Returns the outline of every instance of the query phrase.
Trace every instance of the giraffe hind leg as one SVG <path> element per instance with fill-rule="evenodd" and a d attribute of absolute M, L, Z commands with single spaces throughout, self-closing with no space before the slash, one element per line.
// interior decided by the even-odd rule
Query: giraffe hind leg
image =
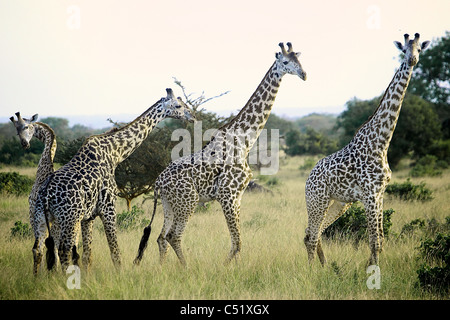
<path fill-rule="evenodd" d="M 326 262 L 326 260 L 322 249 L 321 242 L 321 236 L 324 231 L 341 216 L 344 214 L 351 205 L 351 203 L 344 203 L 335 200 L 330 206 L 325 215 L 325 218 L 321 226 L 321 230 L 319 232 L 319 236 L 317 250 L 318 256 L 323 266 Z"/>
<path fill-rule="evenodd" d="M 304 243 L 306 247 L 308 256 L 308 260 L 311 264 L 315 257 L 316 251 L 323 266 L 326 260 L 323 252 L 320 239 L 321 233 L 321 226 L 324 220 L 327 211 L 329 206 L 329 201 L 317 201 L 316 199 L 312 199 L 307 197 L 308 226 L 305 231 Z"/>
<path fill-rule="evenodd" d="M 163 207 L 164 219 L 163 226 L 157 240 L 160 256 L 160 263 L 162 264 L 165 260 L 167 253 L 169 243 L 166 238 L 166 237 L 170 230 L 172 226 L 174 217 L 174 213 L 171 206 L 164 196 L 161 194 L 161 199 Z"/>
<path fill-rule="evenodd" d="M 172 226 L 167 234 L 166 239 L 169 243 L 175 252 L 179 260 L 183 266 L 186 266 L 186 262 L 181 245 L 181 239 L 188 222 L 189 218 L 194 211 L 195 207 L 199 202 L 195 201 L 188 204 L 185 204 L 184 208 L 178 211 L 174 210 L 174 220 Z"/>

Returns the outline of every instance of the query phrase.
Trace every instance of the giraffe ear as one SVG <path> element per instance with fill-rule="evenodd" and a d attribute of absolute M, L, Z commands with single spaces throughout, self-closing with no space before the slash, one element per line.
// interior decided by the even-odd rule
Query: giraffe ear
<path fill-rule="evenodd" d="M 421 49 L 424 50 L 429 46 L 430 42 L 431 41 L 424 41 L 421 45 Z"/>
<path fill-rule="evenodd" d="M 296 58 L 300 57 L 301 53 L 302 52 L 297 52 L 294 54 L 298 57 Z"/>
<path fill-rule="evenodd" d="M 35 122 L 38 118 L 38 114 L 36 114 L 32 116 L 30 122 Z"/>
<path fill-rule="evenodd" d="M 10 117 L 10 119 L 15 125 L 15 121 L 14 117 Z"/>
<path fill-rule="evenodd" d="M 279 59 L 280 55 L 280 54 L 278 51 L 275 55 L 276 59 Z"/>
<path fill-rule="evenodd" d="M 394 45 L 401 51 L 403 50 L 403 46 L 400 42 L 396 41 L 394 41 Z"/>

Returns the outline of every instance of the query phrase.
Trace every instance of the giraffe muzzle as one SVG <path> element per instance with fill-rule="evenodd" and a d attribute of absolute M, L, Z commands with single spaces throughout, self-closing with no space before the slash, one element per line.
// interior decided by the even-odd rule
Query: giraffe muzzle
<path fill-rule="evenodd" d="M 303 73 L 299 73 L 299 77 L 304 81 L 308 80 L 307 79 L 307 75 L 306 72 L 301 72 Z"/>

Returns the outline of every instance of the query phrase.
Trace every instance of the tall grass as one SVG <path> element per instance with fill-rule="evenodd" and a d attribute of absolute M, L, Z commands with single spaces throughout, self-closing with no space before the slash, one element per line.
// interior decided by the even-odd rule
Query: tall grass
<path fill-rule="evenodd" d="M 224 262 L 230 248 L 230 237 L 220 205 L 214 202 L 208 210 L 195 213 L 189 221 L 182 243 L 188 266 L 183 269 L 170 247 L 165 264 L 160 265 L 158 248 L 156 241 L 163 222 L 162 205 L 158 206 L 147 250 L 140 266 L 132 265 L 143 230 L 135 229 L 118 231 L 118 240 L 122 255 L 122 267 L 119 271 L 114 269 L 106 239 L 99 218 L 94 222 L 93 261 L 90 272 L 81 269 L 81 289 L 68 289 L 67 281 L 70 276 L 60 271 L 49 273 L 44 269 L 35 279 L 32 273 L 32 252 L 33 239 L 22 239 L 11 237 L 10 230 L 16 220 L 28 221 L 28 207 L 26 197 L 0 197 L 0 299 L 436 299 L 431 293 L 422 291 L 416 284 L 417 280 L 419 237 L 391 237 L 386 240 L 383 252 L 380 257 L 381 286 L 379 290 L 368 290 L 366 268 L 370 252 L 367 243 L 362 241 L 356 247 L 352 241 L 327 240 L 323 244 L 324 252 L 328 262 L 327 266 L 322 267 L 317 259 L 309 266 L 303 240 L 307 217 L 304 195 L 305 175 L 299 168 L 304 161 L 300 158 L 287 158 L 276 175 L 278 183 L 272 187 L 273 195 L 245 193 L 241 207 L 242 252 L 239 259 L 225 266 Z M 417 218 L 443 220 L 448 213 L 450 190 L 450 173 L 446 171 L 442 177 L 411 179 L 414 184 L 423 181 L 433 190 L 434 199 L 429 202 L 405 202 L 394 198 L 385 200 L 384 208 L 394 208 L 392 232 L 400 233 L 403 225 Z M 149 218 L 153 205 L 148 201 L 142 205 L 145 213 Z M 404 172 L 394 174 L 393 181 L 403 182 Z M 125 203 L 119 200 L 117 212 L 125 211 Z"/>

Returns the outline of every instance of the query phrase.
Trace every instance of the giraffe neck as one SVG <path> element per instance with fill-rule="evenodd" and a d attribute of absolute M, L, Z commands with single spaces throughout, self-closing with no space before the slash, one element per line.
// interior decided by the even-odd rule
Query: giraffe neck
<path fill-rule="evenodd" d="M 139 147 L 156 125 L 166 117 L 162 101 L 161 99 L 160 101 L 148 109 L 140 116 L 130 123 L 123 127 L 116 130 L 114 129 L 104 134 L 94 136 L 88 139 L 84 146 L 84 149 L 89 149 L 91 144 L 96 146 L 94 146 L 96 153 L 105 158 L 112 168 L 114 168 L 131 154 Z"/>
<path fill-rule="evenodd" d="M 369 149 L 371 152 L 386 155 L 397 123 L 405 93 L 412 75 L 413 67 L 408 65 L 407 61 L 403 61 L 393 78 L 382 98 L 378 107 L 374 113 L 358 131 L 354 137 L 354 141 L 357 142 L 365 141 L 365 143 L 370 143 Z"/>
<path fill-rule="evenodd" d="M 42 142 L 44 143 L 44 148 L 43 152 L 39 161 L 38 167 L 36 175 L 36 182 L 39 184 L 43 182 L 47 177 L 51 173 L 54 171 L 53 161 L 55 154 L 57 146 L 56 137 L 53 130 L 49 126 L 45 124 L 40 122 L 36 122 L 34 136 Z"/>
<path fill-rule="evenodd" d="M 279 70 L 276 61 L 268 71 L 251 97 L 235 118 L 218 130 L 222 134 L 230 133 L 233 135 L 240 135 L 244 144 L 238 144 L 236 147 L 244 149 L 243 156 L 246 156 L 258 138 L 268 119 L 278 91 L 284 73 Z"/>

